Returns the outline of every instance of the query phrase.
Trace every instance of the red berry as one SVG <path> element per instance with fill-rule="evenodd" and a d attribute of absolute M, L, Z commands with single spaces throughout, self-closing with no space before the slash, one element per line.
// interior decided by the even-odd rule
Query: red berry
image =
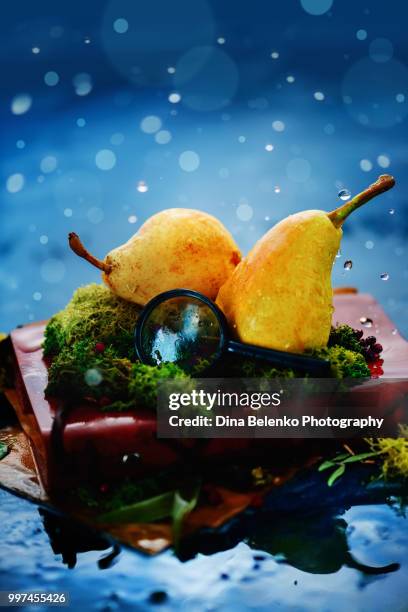
<path fill-rule="evenodd" d="M 106 348 L 105 344 L 101 342 L 97 342 L 95 345 L 95 349 L 94 349 L 96 353 L 102 353 L 104 352 Z"/>
<path fill-rule="evenodd" d="M 366 338 L 366 342 L 367 344 L 372 346 L 373 345 L 376 343 L 376 338 L 373 336 L 369 336 Z"/>
<path fill-rule="evenodd" d="M 383 349 L 382 345 L 379 343 L 377 343 L 373 345 L 372 349 L 377 353 L 381 353 Z"/>

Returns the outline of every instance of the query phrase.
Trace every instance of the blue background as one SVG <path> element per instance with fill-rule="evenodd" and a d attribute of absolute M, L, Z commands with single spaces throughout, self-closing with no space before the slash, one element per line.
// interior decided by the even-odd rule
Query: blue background
<path fill-rule="evenodd" d="M 112 248 L 127 240 L 146 218 L 157 211 L 174 206 L 200 208 L 218 216 L 228 227 L 245 253 L 273 223 L 291 213 L 308 208 L 332 209 L 339 204 L 338 191 L 344 187 L 355 194 L 386 171 L 396 176 L 397 188 L 357 212 L 346 224 L 342 250 L 334 268 L 334 285 L 351 284 L 377 297 L 402 333 L 408 334 L 407 199 L 407 171 L 408 55 L 404 25 L 408 18 L 408 4 L 401 2 L 320 0 L 246 1 L 181 0 L 57 2 L 19 0 L 2 5 L 0 22 L 1 72 L 0 114 L 1 127 L 0 282 L 0 326 L 6 332 L 19 323 L 45 318 L 64 306 L 77 285 L 99 279 L 98 272 L 67 250 L 66 235 L 74 229 L 96 256 L 102 257 Z M 184 151 L 193 151 L 199 167 L 183 166 Z M 179 103 L 168 101 L 171 93 L 181 96 Z M 353 260 L 352 270 L 343 270 L 345 260 Z M 149 190 L 137 191 L 141 180 Z M 379 279 L 387 271 L 388 281 Z"/>

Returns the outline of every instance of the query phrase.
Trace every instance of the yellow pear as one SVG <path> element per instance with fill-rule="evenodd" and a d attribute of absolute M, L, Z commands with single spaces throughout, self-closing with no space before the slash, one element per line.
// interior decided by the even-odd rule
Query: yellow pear
<path fill-rule="evenodd" d="M 69 233 L 69 243 L 72 250 L 92 264 L 102 270 L 102 277 L 107 286 L 117 295 L 126 300 L 143 305 L 156 295 L 167 290 L 178 288 L 192 289 L 200 292 L 212 299 L 216 297 L 220 287 L 225 282 L 241 259 L 241 254 L 232 237 L 220 221 L 208 214 L 197 210 L 175 208 L 162 211 L 148 219 L 129 241 L 111 251 L 102 262 L 87 252 L 76 233 Z"/>
<path fill-rule="evenodd" d="M 327 345 L 331 325 L 333 308 L 332 299 L 331 273 L 334 260 L 339 248 L 342 235 L 341 227 L 348 214 L 378 194 L 390 189 L 394 184 L 394 178 L 383 174 L 373 185 L 331 213 L 318 210 L 308 210 L 290 216 L 276 225 L 263 236 L 235 269 L 218 294 L 217 303 L 223 311 L 236 335 L 241 341 L 259 346 L 297 353 Z"/>

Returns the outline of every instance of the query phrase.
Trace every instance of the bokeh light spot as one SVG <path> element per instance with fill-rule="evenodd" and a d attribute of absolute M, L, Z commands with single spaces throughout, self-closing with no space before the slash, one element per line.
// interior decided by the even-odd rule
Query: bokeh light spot
<path fill-rule="evenodd" d="M 200 162 L 200 157 L 195 151 L 187 150 L 182 153 L 179 157 L 179 165 L 182 170 L 186 172 L 192 172 L 198 169 Z"/>

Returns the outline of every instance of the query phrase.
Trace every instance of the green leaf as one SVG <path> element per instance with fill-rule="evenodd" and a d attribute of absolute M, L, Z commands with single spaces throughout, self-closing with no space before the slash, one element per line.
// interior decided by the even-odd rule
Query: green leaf
<path fill-rule="evenodd" d="M 355 462 L 362 461 L 368 458 L 375 457 L 373 456 L 378 456 L 378 452 L 364 452 L 366 453 L 362 453 L 355 455 L 350 456 L 342 462 L 346 463 L 350 463 Z"/>
<path fill-rule="evenodd" d="M 104 514 L 98 517 L 98 522 L 109 523 L 124 523 L 133 522 L 148 523 L 171 516 L 173 511 L 175 495 L 175 491 L 171 491 L 139 502 Z"/>
<path fill-rule="evenodd" d="M 183 522 L 187 516 L 195 507 L 197 503 L 200 490 L 200 484 L 196 483 L 189 497 L 179 491 L 175 492 L 172 512 L 173 526 L 173 537 L 175 546 L 177 549 L 180 539 Z"/>
<path fill-rule="evenodd" d="M 9 447 L 5 444 L 6 443 L 0 442 L 0 460 L 4 458 L 9 452 Z"/>
<path fill-rule="evenodd" d="M 331 460 L 326 460 L 328 461 L 324 461 L 320 466 L 319 464 L 318 471 L 320 472 L 332 467 L 334 467 L 336 464 Z"/>
<path fill-rule="evenodd" d="M 346 465 L 342 464 L 332 473 L 327 482 L 328 486 L 332 486 L 336 480 L 344 474 L 345 470 L 345 466 Z"/>

